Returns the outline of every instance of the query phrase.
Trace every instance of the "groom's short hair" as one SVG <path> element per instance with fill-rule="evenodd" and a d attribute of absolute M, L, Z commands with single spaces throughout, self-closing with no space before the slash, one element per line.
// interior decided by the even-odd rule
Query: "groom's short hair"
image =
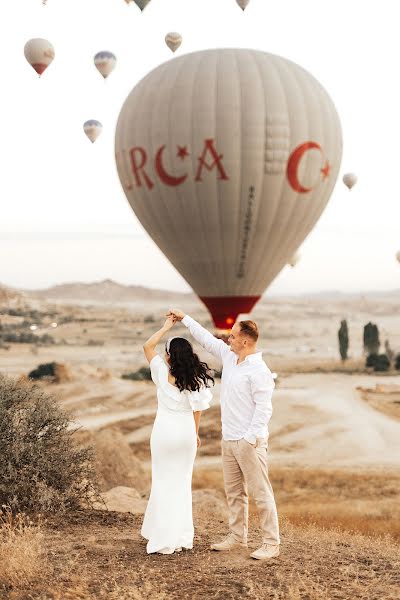
<path fill-rule="evenodd" d="M 254 321 L 249 320 L 245 320 L 239 322 L 241 333 L 250 337 L 253 341 L 257 342 L 259 335 L 259 333 L 257 325 Z"/>

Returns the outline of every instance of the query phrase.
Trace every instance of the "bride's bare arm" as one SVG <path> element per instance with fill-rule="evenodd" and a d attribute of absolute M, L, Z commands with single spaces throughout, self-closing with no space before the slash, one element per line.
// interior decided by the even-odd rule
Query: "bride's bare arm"
<path fill-rule="evenodd" d="M 149 363 L 156 354 L 156 347 L 163 337 L 174 325 L 176 321 L 175 317 L 169 316 L 166 320 L 162 328 L 156 332 L 144 343 L 143 348 L 145 356 Z"/>
<path fill-rule="evenodd" d="M 197 442 L 197 447 L 200 447 L 201 445 L 201 441 L 199 435 L 199 429 L 201 417 L 201 412 L 203 411 L 194 411 L 193 414 L 196 428 Z"/>

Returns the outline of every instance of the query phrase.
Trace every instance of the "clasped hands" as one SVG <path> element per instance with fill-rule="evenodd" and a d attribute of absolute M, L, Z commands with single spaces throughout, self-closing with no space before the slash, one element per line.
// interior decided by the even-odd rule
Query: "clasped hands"
<path fill-rule="evenodd" d="M 164 329 L 169 329 L 173 327 L 177 321 L 181 321 L 184 317 L 185 313 L 179 309 L 170 309 L 166 314 L 166 320 L 164 324 Z"/>

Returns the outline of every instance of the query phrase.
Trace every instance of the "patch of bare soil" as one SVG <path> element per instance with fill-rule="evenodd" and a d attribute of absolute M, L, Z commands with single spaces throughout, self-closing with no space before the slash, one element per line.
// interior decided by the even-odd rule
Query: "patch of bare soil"
<path fill-rule="evenodd" d="M 227 532 L 225 523 L 215 517 L 212 511 L 205 517 L 197 517 L 197 531 L 194 550 L 170 555 L 147 555 L 144 541 L 140 535 L 142 517 L 125 513 L 85 510 L 59 517 L 48 518 L 44 528 L 46 546 L 52 574 L 45 579 L 38 579 L 25 586 L 23 580 L 12 589 L 3 587 L 1 600 L 108 600 L 181 599 L 196 600 L 204 599 L 227 600 L 240 598 L 286 600 L 365 600 L 398 600 L 400 586 L 400 556 L 398 547 L 388 540 L 375 541 L 367 537 L 350 535 L 337 531 L 328 532 L 314 527 L 298 527 L 283 523 L 281 555 L 268 563 L 252 560 L 248 555 L 258 544 L 260 538 L 255 521 L 251 522 L 251 542 L 248 549 L 230 553 L 218 553 L 209 551 L 209 545 Z"/>
<path fill-rule="evenodd" d="M 149 489 L 151 481 L 151 475 L 143 466 L 138 457 L 133 455 L 128 443 L 118 428 L 108 427 L 99 431 L 93 432 L 86 430 L 80 430 L 75 433 L 79 442 L 83 445 L 90 445 L 95 449 L 96 460 L 95 464 L 99 485 L 101 491 L 106 491 L 115 486 L 123 485 L 137 488 L 140 492 L 144 492 Z"/>
<path fill-rule="evenodd" d="M 398 420 L 400 420 L 400 385 L 382 385 L 376 384 L 374 388 L 357 387 L 357 391 L 362 399 L 375 409 L 385 414 Z"/>

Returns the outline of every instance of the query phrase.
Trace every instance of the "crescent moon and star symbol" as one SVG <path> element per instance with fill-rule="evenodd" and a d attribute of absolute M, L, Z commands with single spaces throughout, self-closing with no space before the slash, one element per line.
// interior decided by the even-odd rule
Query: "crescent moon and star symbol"
<path fill-rule="evenodd" d="M 164 166 L 163 161 L 163 155 L 166 145 L 162 145 L 158 150 L 155 158 L 155 168 L 158 175 L 161 181 L 167 185 L 175 187 L 180 185 L 188 178 L 188 174 L 183 175 L 179 177 L 173 176 L 167 172 Z M 183 160 L 189 155 L 188 151 L 186 146 L 182 147 L 178 146 L 177 156 Z"/>
<path fill-rule="evenodd" d="M 329 177 L 331 169 L 331 165 L 328 160 L 324 157 L 324 153 L 319 143 L 308 141 L 295 148 L 295 149 L 290 156 L 287 166 L 287 176 L 289 183 L 293 190 L 299 193 L 307 193 L 313 190 L 314 187 L 304 187 L 299 180 L 298 170 L 301 160 L 308 151 L 313 150 L 319 150 L 321 153 L 325 161 L 323 166 L 320 170 L 322 177 L 322 181 L 326 180 Z"/>

